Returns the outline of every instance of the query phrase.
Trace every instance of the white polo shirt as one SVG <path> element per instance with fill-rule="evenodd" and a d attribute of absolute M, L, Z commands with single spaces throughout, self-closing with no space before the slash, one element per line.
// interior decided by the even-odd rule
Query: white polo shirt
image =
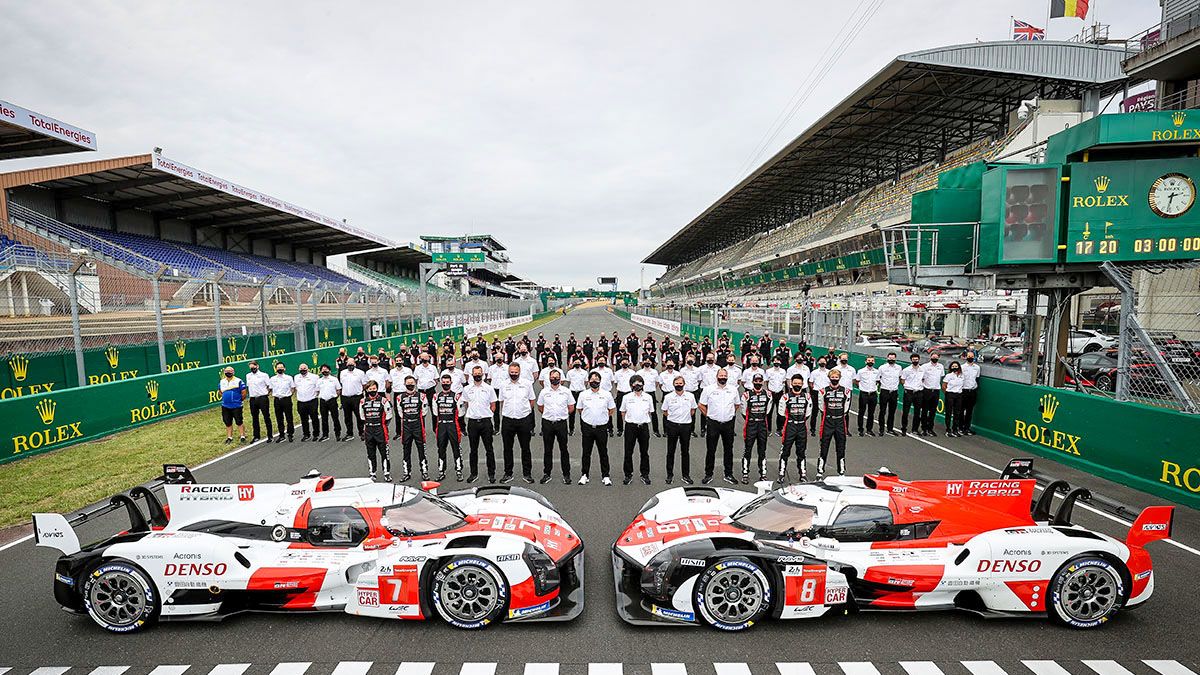
<path fill-rule="evenodd" d="M 631 368 L 627 369 L 623 368 L 614 372 L 614 381 L 618 392 L 629 393 L 632 391 L 630 380 L 636 372 Z"/>
<path fill-rule="evenodd" d="M 532 356 L 516 357 L 512 362 L 519 365 L 521 370 L 520 379 L 528 383 L 532 383 L 535 378 L 535 373 L 538 369 L 536 360 Z"/>
<path fill-rule="evenodd" d="M 532 386 L 529 382 L 523 381 L 514 382 L 510 380 L 500 386 L 499 397 L 502 403 L 502 413 L 503 417 L 514 419 L 522 419 L 532 414 L 531 402 L 536 399 Z"/>
<path fill-rule="evenodd" d="M 294 378 L 294 382 L 298 401 L 303 402 L 314 400 L 318 395 L 318 383 L 319 377 L 311 372 L 305 374 L 299 374 Z"/>
<path fill-rule="evenodd" d="M 571 391 L 576 393 L 585 390 L 588 375 L 588 371 L 582 368 L 573 368 L 565 373 L 565 378 Z"/>
<path fill-rule="evenodd" d="M 578 395 L 577 407 L 580 411 L 582 421 L 592 426 L 601 426 L 609 423 L 611 412 L 616 409 L 615 400 L 609 390 L 602 388 L 598 391 L 589 388 Z"/>
<path fill-rule="evenodd" d="M 766 377 L 765 371 L 759 367 L 753 366 L 745 369 L 737 380 L 741 383 L 744 388 L 748 389 L 752 388 L 753 377 L 756 375 L 762 375 L 765 381 Z M 733 380 L 732 373 L 730 379 Z"/>
<path fill-rule="evenodd" d="M 957 374 L 952 372 L 945 375 L 944 380 L 947 393 L 961 393 L 963 389 L 964 378 L 961 373 Z"/>
<path fill-rule="evenodd" d="M 716 374 L 719 369 L 715 364 L 706 363 L 696 369 L 699 376 L 699 381 L 700 387 L 706 388 L 716 384 Z"/>
<path fill-rule="evenodd" d="M 810 378 L 810 371 L 808 367 L 802 364 L 794 364 L 786 370 L 786 379 L 790 384 L 792 376 L 798 374 L 802 375 L 804 384 L 807 385 Z"/>
<path fill-rule="evenodd" d="M 490 419 L 493 415 L 491 404 L 497 401 L 496 390 L 484 383 L 477 385 L 473 384 L 464 388 L 460 399 L 466 403 L 466 418 L 471 419 Z"/>
<path fill-rule="evenodd" d="M 767 388 L 770 392 L 777 393 L 784 391 L 788 380 L 787 371 L 778 366 L 774 366 L 766 370 L 765 376 Z"/>
<path fill-rule="evenodd" d="M 322 400 L 330 400 L 336 398 L 341 390 L 341 385 L 337 377 L 331 375 L 318 377 L 318 387 L 319 395 Z"/>
<path fill-rule="evenodd" d="M 694 392 L 698 390 L 700 383 L 701 374 L 699 369 L 694 366 L 685 366 L 679 370 L 679 374 L 683 376 L 685 381 L 685 391 L 690 392 Z"/>
<path fill-rule="evenodd" d="M 487 377 L 493 388 L 498 389 L 502 383 L 509 381 L 507 364 L 502 363 L 498 364 L 494 364 L 488 367 L 485 372 Z"/>
<path fill-rule="evenodd" d="M 342 392 L 343 396 L 356 396 L 363 394 L 363 385 L 365 381 L 365 374 L 354 366 L 341 371 L 338 376 L 341 384 Z"/>
<path fill-rule="evenodd" d="M 924 376 L 923 385 L 925 389 L 941 389 L 941 381 L 945 374 L 945 368 L 940 362 L 935 364 L 931 361 L 924 364 L 923 368 Z"/>
<path fill-rule="evenodd" d="M 901 375 L 901 380 L 906 392 L 912 392 L 924 390 L 924 371 L 922 366 L 917 366 L 909 365 L 902 370 Z"/>
<path fill-rule="evenodd" d="M 627 424 L 644 424 L 649 423 L 654 407 L 653 399 L 644 392 L 636 392 L 626 395 L 622 400 L 620 411 L 624 415 L 624 419 Z"/>
<path fill-rule="evenodd" d="M 547 421 L 564 421 L 570 416 L 569 406 L 574 405 L 574 397 L 568 388 L 561 385 L 557 387 L 547 386 L 542 389 L 537 400 L 537 404 L 543 407 L 542 420 Z"/>
<path fill-rule="evenodd" d="M 548 367 L 539 372 L 539 380 L 543 387 L 550 387 L 550 381 L 549 381 L 551 373 L 557 372 L 559 374 L 560 380 L 565 380 L 564 371 L 557 366 L 553 367 Z"/>
<path fill-rule="evenodd" d="M 672 390 L 664 396 L 661 410 L 667 414 L 667 420 L 676 423 L 690 423 L 692 419 L 692 412 L 698 408 L 694 395 L 688 391 L 678 393 Z"/>
<path fill-rule="evenodd" d="M 393 368 L 389 371 L 389 375 L 392 391 L 396 394 L 404 389 L 404 380 L 409 376 L 413 375 L 412 369 L 401 365 Z"/>
<path fill-rule="evenodd" d="M 467 377 L 465 372 L 458 368 L 448 368 L 442 370 L 438 377 L 449 374 L 451 378 L 451 391 L 457 393 L 461 393 L 466 384 Z"/>
<path fill-rule="evenodd" d="M 390 377 L 389 372 L 380 367 L 376 366 L 369 369 L 365 372 L 366 379 L 377 383 L 380 392 L 386 391 L 386 385 Z"/>
<path fill-rule="evenodd" d="M 819 367 L 812 371 L 808 380 L 812 389 L 819 390 L 826 388 L 830 383 L 828 375 L 830 371 L 827 368 Z"/>
<path fill-rule="evenodd" d="M 269 386 L 270 376 L 261 370 L 257 372 L 248 372 L 244 379 L 248 389 L 248 396 L 253 397 L 267 395 L 270 391 Z"/>
<path fill-rule="evenodd" d="M 904 369 L 898 364 L 892 363 L 885 363 L 878 368 L 879 372 L 879 385 L 882 390 L 896 392 L 900 384 L 901 373 Z"/>
<path fill-rule="evenodd" d="M 641 368 L 636 374 L 641 375 L 644 383 L 644 391 L 650 394 L 658 392 L 660 375 L 658 371 L 652 368 Z"/>
<path fill-rule="evenodd" d="M 600 391 L 610 391 L 612 388 L 614 377 L 614 373 L 612 369 L 606 366 L 592 369 L 601 377 L 601 382 Z"/>
<path fill-rule="evenodd" d="M 272 396 L 276 398 L 289 398 L 295 389 L 295 384 L 292 376 L 285 374 L 277 374 L 270 378 L 270 388 Z"/>
<path fill-rule="evenodd" d="M 839 363 L 836 367 L 830 370 L 838 370 L 841 374 L 840 384 L 845 388 L 852 390 L 854 385 L 853 384 L 857 370 L 848 364 L 843 365 Z"/>
<path fill-rule="evenodd" d="M 736 388 L 731 382 L 724 386 L 716 385 L 704 388 L 698 403 L 707 407 L 707 416 L 717 422 L 727 422 L 734 418 L 737 406 L 742 402 Z"/>
<path fill-rule="evenodd" d="M 860 392 L 867 393 L 877 393 L 880 376 L 880 370 L 872 367 L 865 367 L 857 371 L 856 376 Z"/>
<path fill-rule="evenodd" d="M 416 366 L 413 371 L 414 376 L 417 381 L 417 388 L 420 390 L 427 390 L 434 387 L 440 374 L 438 368 L 431 364 L 422 363 Z"/>
<path fill-rule="evenodd" d="M 977 363 L 965 362 L 962 365 L 962 375 L 964 379 L 963 386 L 963 390 L 972 390 L 978 388 L 978 379 L 980 375 L 980 367 Z"/>

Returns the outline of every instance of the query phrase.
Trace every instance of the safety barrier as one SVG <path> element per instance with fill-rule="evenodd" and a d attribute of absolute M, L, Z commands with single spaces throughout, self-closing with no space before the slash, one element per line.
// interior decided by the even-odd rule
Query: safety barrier
<path fill-rule="evenodd" d="M 241 378 L 247 371 L 247 362 L 260 356 L 255 355 L 227 363 L 203 366 L 172 372 L 128 377 L 105 383 L 42 393 L 0 401 L 0 424 L 6 431 L 8 445 L 0 455 L 1 463 L 87 441 L 148 423 L 216 406 L 220 400 L 218 385 L 224 365 L 233 365 Z M 293 375 L 302 362 L 313 368 L 322 363 L 333 364 L 339 349 L 344 346 L 351 354 L 361 346 L 370 354 L 381 348 L 394 352 L 403 341 L 425 341 L 429 336 L 439 341 L 447 336 L 462 337 L 462 327 L 456 327 L 322 347 L 302 352 L 291 351 L 269 357 L 270 361 L 283 363 Z"/>

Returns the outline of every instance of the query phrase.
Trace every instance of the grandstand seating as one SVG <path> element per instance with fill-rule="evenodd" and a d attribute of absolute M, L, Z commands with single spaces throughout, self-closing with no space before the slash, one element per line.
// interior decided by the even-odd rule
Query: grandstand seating
<path fill-rule="evenodd" d="M 0 233 L 0 270 L 15 267 L 35 267 L 53 270 L 64 270 L 70 267 L 70 263 L 67 259 L 50 255 L 31 246 L 25 245 Z"/>

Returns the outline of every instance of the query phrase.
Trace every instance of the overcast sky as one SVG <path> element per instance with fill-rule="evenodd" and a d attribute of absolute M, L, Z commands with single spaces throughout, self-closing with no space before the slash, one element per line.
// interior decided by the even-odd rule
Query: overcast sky
<path fill-rule="evenodd" d="M 740 171 L 860 0 L 768 2 L 371 2 L 43 2 L 5 4 L 0 32 L 6 63 L 0 71 L 0 98 L 97 133 L 101 158 L 143 153 L 158 145 L 173 159 L 401 241 L 415 241 L 421 234 L 491 233 L 510 249 L 514 272 L 546 285 L 591 286 L 599 275 L 619 275 L 622 288 L 638 287 L 641 259 L 736 183 Z M 899 53 L 957 43 L 1008 39 L 1010 14 L 1044 26 L 1047 0 L 889 0 L 754 165 L 758 165 Z M 1095 19 L 1112 26 L 1112 36 L 1130 36 L 1159 21 L 1158 0 L 1093 0 Z M 1085 25 L 1078 19 L 1055 19 L 1049 27 L 1051 39 L 1076 35 Z M 3 170 L 82 160 L 70 156 L 4 164 Z M 647 285 L 664 269 L 645 266 Z"/>

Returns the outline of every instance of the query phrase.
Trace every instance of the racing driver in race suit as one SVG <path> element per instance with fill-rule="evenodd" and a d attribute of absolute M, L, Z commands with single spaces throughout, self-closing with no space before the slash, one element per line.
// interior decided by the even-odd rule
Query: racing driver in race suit
<path fill-rule="evenodd" d="M 393 415 L 392 406 L 385 396 L 380 395 L 378 383 L 371 379 L 365 386 L 365 396 L 359 405 L 360 416 L 364 425 L 364 437 L 369 465 L 369 475 L 373 481 L 376 477 L 378 468 L 377 463 L 377 452 L 382 466 L 385 481 L 390 482 L 390 461 L 388 453 L 388 435 L 387 424 Z"/>
<path fill-rule="evenodd" d="M 428 480 L 428 464 L 426 456 L 424 410 L 425 412 L 425 396 L 417 390 L 416 378 L 409 374 L 405 379 L 405 389 L 396 395 L 396 427 L 399 434 L 402 451 L 403 472 L 401 482 L 407 482 L 411 476 L 411 461 L 413 444 L 417 447 L 419 467 L 422 480 Z"/>

